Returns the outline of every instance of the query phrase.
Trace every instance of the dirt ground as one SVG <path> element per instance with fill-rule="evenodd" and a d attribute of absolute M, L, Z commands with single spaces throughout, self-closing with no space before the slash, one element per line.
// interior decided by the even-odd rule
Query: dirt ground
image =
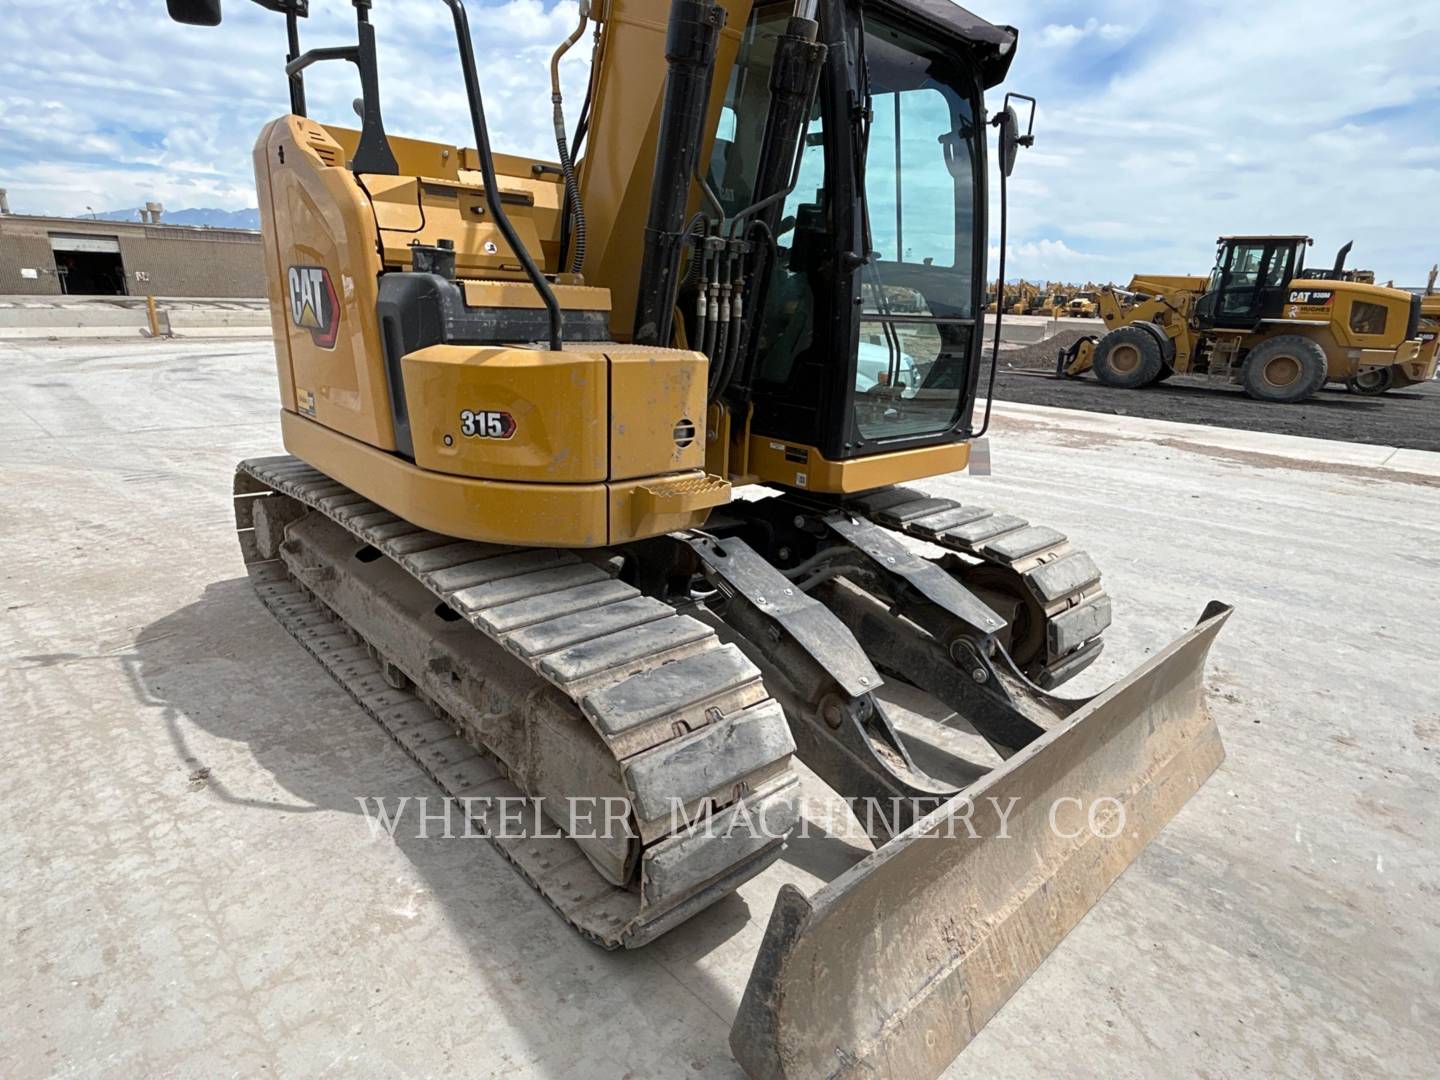
<path fill-rule="evenodd" d="M 1103 386 L 1090 375 L 1078 379 L 1058 380 L 1048 377 L 1054 372 L 1056 352 L 1082 335 L 1077 331 L 1065 331 L 1044 342 L 1003 350 L 995 391 L 998 400 L 1250 430 L 1440 452 L 1440 382 L 1398 389 L 1376 398 L 1359 397 L 1338 386 L 1327 387 L 1309 401 L 1298 405 L 1263 403 L 1248 398 L 1239 387 L 1200 377 L 1177 376 L 1160 385 L 1134 391 Z"/>

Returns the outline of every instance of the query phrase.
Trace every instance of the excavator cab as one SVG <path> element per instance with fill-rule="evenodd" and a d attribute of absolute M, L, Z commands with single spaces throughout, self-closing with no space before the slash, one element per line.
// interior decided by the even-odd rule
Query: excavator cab
<path fill-rule="evenodd" d="M 814 98 L 794 185 L 785 197 L 774 232 L 777 260 L 760 316 L 750 390 L 755 406 L 753 430 L 760 437 L 806 444 L 833 461 L 963 440 L 970 436 L 981 345 L 979 319 L 984 251 L 975 241 L 977 219 L 983 221 L 985 154 L 982 91 L 998 74 L 992 50 L 947 23 L 948 10 L 899 2 L 859 5 L 837 2 L 822 5 L 831 48 Z M 791 18 L 791 3 L 758 6 L 750 16 L 728 86 L 707 178 L 727 212 L 736 212 L 753 197 L 746 168 L 756 160 L 764 132 L 773 42 Z"/>
<path fill-rule="evenodd" d="M 1279 317 L 1287 300 L 1291 282 L 1303 269 L 1305 247 L 1313 241 L 1304 236 L 1269 236 L 1253 237 L 1231 236 L 1220 238 L 1217 244 L 1217 258 L 1204 295 L 1196 303 L 1196 315 L 1203 327 L 1227 329 L 1253 329 L 1263 319 Z"/>

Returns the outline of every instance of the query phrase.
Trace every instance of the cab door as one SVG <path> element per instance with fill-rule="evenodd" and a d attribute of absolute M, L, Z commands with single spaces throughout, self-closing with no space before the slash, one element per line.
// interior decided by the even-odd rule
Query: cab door
<path fill-rule="evenodd" d="M 1228 329 L 1251 329 L 1264 318 L 1279 317 L 1293 270 L 1295 245 L 1289 241 L 1254 239 L 1231 241 L 1222 248 L 1211 278 L 1210 290 L 1197 305 L 1197 315 L 1205 325 Z"/>

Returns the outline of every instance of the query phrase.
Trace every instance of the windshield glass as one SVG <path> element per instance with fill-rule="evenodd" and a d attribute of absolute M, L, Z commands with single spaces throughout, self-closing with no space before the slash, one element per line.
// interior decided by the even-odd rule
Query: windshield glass
<path fill-rule="evenodd" d="M 959 417 L 967 380 L 973 316 L 976 126 L 967 80 L 934 46 L 874 19 L 866 21 L 865 50 L 872 110 L 864 175 L 872 260 L 862 271 L 860 351 L 856 382 L 856 421 L 862 435 L 871 439 L 928 434 L 947 430 Z M 867 355 L 884 357 L 882 377 L 873 379 Z"/>

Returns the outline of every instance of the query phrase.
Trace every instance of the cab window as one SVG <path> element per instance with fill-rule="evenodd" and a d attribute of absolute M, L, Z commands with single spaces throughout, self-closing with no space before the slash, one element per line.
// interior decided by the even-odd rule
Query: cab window
<path fill-rule="evenodd" d="M 1374 335 L 1383 334 L 1386 326 L 1388 311 L 1386 307 L 1380 304 L 1360 300 L 1356 300 L 1351 307 L 1349 326 L 1353 333 L 1364 335 Z"/>

